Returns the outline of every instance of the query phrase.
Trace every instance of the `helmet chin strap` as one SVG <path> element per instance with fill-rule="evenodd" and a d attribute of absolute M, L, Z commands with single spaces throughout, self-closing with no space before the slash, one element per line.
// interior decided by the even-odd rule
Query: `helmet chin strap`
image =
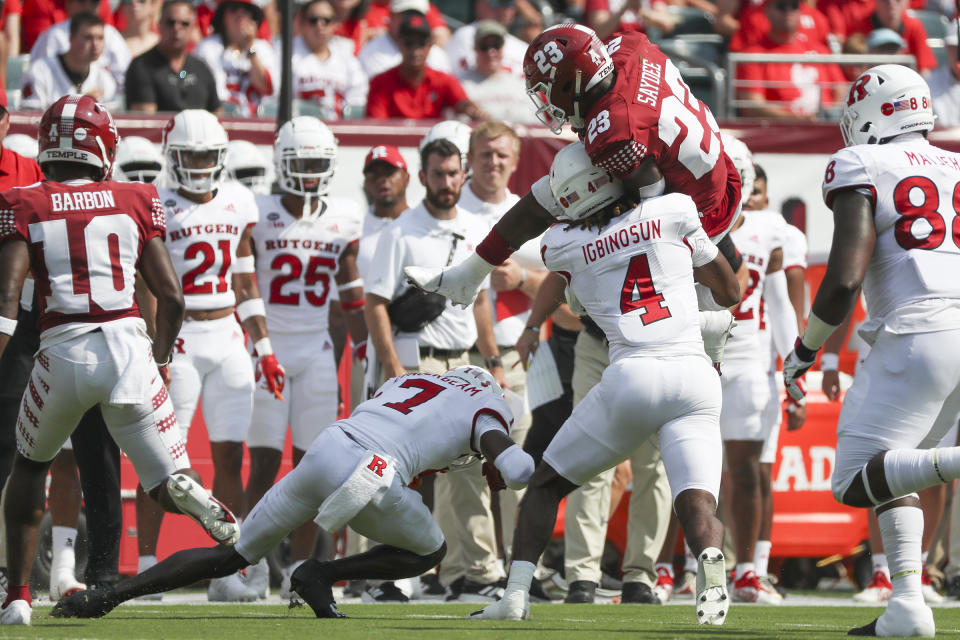
<path fill-rule="evenodd" d="M 582 75 L 582 70 L 577 70 L 576 73 L 573 100 L 573 109 L 574 113 L 570 119 L 571 125 L 581 129 L 585 124 L 582 116 L 580 112 L 580 103 L 583 97 L 580 90 Z M 574 117 L 579 124 L 574 124 Z"/>

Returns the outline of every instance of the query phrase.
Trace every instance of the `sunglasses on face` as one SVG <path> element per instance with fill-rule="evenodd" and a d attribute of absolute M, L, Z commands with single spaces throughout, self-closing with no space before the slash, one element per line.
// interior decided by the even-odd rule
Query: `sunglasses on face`
<path fill-rule="evenodd" d="M 319 23 L 321 23 L 324 25 L 329 25 L 335 21 L 335 17 L 317 16 L 307 16 L 306 20 L 309 24 L 315 26 Z"/>
<path fill-rule="evenodd" d="M 164 25 L 168 27 L 174 27 L 179 26 L 185 28 L 191 27 L 191 21 L 183 21 L 171 19 L 165 19 L 163 22 Z"/>
<path fill-rule="evenodd" d="M 799 10 L 799 2 L 779 2 L 774 4 L 774 7 L 778 10 L 782 12 L 795 11 Z"/>
<path fill-rule="evenodd" d="M 485 52 L 492 50 L 498 50 L 502 49 L 504 45 L 503 41 L 497 40 L 493 40 L 491 41 L 486 41 L 482 42 L 476 46 L 476 49 L 480 51 Z"/>

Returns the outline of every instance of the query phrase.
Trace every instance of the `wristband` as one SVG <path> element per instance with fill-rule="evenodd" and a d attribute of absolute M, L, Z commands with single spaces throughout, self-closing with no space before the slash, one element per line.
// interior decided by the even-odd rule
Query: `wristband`
<path fill-rule="evenodd" d="M 236 307 L 236 312 L 241 321 L 242 322 L 254 316 L 265 316 L 265 305 L 262 298 L 252 298 L 239 303 Z"/>
<path fill-rule="evenodd" d="M 497 367 L 502 367 L 502 361 L 500 355 L 495 355 L 484 358 L 484 361 L 487 369 L 491 369 Z"/>
<path fill-rule="evenodd" d="M 839 325 L 832 325 L 827 323 L 818 317 L 815 313 L 811 312 L 808 316 L 805 329 L 801 341 L 803 346 L 814 352 L 818 351 Z"/>
<path fill-rule="evenodd" d="M 342 310 L 350 310 L 364 307 L 365 303 L 365 299 L 360 299 L 350 302 L 340 301 L 340 305 Z"/>
<path fill-rule="evenodd" d="M 251 256 L 236 257 L 233 262 L 232 272 L 239 274 L 247 274 L 255 272 L 255 260 L 252 254 Z"/>
<path fill-rule="evenodd" d="M 0 316 L 0 332 L 12 336 L 16 328 L 18 322 L 16 320 Z"/>
<path fill-rule="evenodd" d="M 364 283 L 363 278 L 359 278 L 355 280 L 344 284 L 338 285 L 337 290 L 341 292 L 357 287 L 362 287 Z"/>
<path fill-rule="evenodd" d="M 821 355 L 820 370 L 823 371 L 837 371 L 838 369 L 839 357 L 837 353 L 828 353 L 826 352 Z"/>
<path fill-rule="evenodd" d="M 269 337 L 264 337 L 257 341 L 254 345 L 258 357 L 264 357 L 272 355 L 274 352 Z"/>
<path fill-rule="evenodd" d="M 525 326 L 524 330 L 527 331 L 531 331 L 535 333 L 535 334 L 539 334 L 540 332 L 540 326 L 531 326 L 527 325 L 529 326 Z"/>
<path fill-rule="evenodd" d="M 155 363 L 159 369 L 160 368 L 165 367 L 170 365 L 172 360 L 172 354 L 170 354 L 166 359 L 164 362 L 155 362 Z"/>

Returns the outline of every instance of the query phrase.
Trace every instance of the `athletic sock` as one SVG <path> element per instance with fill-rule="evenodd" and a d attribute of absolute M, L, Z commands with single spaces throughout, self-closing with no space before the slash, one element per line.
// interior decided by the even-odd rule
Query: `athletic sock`
<path fill-rule="evenodd" d="M 872 556 L 873 573 L 882 572 L 889 580 L 890 572 L 886 553 L 874 553 Z"/>
<path fill-rule="evenodd" d="M 735 570 L 735 581 L 741 578 L 748 572 L 755 572 L 755 566 L 753 562 L 745 562 L 743 563 L 737 563 Z"/>
<path fill-rule="evenodd" d="M 766 576 L 768 572 L 769 559 L 772 546 L 772 542 L 767 540 L 758 540 L 755 546 L 754 561 L 756 574 L 759 576 Z"/>
<path fill-rule="evenodd" d="M 158 563 L 156 555 L 141 555 L 138 559 L 138 574 L 142 573 Z"/>
<path fill-rule="evenodd" d="M 3 603 L 3 608 L 5 608 L 12 602 L 16 600 L 24 600 L 32 606 L 32 600 L 29 589 L 29 585 L 9 585 L 7 596 Z"/>
<path fill-rule="evenodd" d="M 54 575 L 59 572 L 69 570 L 72 574 L 75 568 L 75 543 L 77 535 L 77 528 L 58 526 L 52 526 L 52 557 L 50 573 Z"/>
<path fill-rule="evenodd" d="M 921 543 L 923 532 L 923 514 L 919 507 L 895 507 L 878 514 L 878 522 L 882 537 L 885 551 L 889 561 L 893 591 L 892 598 L 912 600 L 922 600 L 921 583 L 922 568 L 921 555 Z"/>
<path fill-rule="evenodd" d="M 692 552 L 686 542 L 684 542 L 685 556 L 684 571 L 687 572 L 696 573 L 698 569 L 698 563 L 697 559 Z"/>
<path fill-rule="evenodd" d="M 933 449 L 901 449 L 888 451 L 884 459 L 884 473 L 894 499 L 898 498 L 934 485 L 945 483 L 960 477 L 960 447 L 945 447 Z"/>
<path fill-rule="evenodd" d="M 511 564 L 507 582 L 506 591 L 520 591 L 529 592 L 536 565 L 526 561 L 519 561 L 515 560 Z"/>

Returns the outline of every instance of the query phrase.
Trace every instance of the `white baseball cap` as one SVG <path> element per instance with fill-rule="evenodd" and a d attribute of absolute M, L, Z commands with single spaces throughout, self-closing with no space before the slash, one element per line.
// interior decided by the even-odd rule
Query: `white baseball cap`
<path fill-rule="evenodd" d="M 401 13 L 407 11 L 417 11 L 425 15 L 426 15 L 429 9 L 429 0 L 390 0 L 390 11 L 393 13 Z"/>

